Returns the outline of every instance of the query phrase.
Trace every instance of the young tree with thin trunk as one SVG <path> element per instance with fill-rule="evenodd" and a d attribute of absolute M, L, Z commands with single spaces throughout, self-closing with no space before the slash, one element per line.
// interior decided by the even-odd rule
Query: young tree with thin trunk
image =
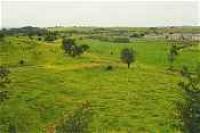
<path fill-rule="evenodd" d="M 121 53 L 121 58 L 122 62 L 126 63 L 129 69 L 132 62 L 135 62 L 135 51 L 132 49 L 126 48 L 122 50 Z"/>

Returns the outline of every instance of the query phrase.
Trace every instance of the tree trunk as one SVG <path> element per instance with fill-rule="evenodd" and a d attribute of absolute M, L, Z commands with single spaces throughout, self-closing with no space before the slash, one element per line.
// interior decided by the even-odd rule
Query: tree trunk
<path fill-rule="evenodd" d="M 128 63 L 128 70 L 130 67 L 130 63 Z"/>

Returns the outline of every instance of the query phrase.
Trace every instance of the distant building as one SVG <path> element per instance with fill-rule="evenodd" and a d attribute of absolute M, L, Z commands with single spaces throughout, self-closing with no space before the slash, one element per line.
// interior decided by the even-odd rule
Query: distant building
<path fill-rule="evenodd" d="M 196 41 L 200 41 L 200 34 L 186 33 L 173 33 L 175 34 L 171 34 L 167 35 L 169 40 L 180 41 L 178 40 L 183 40 Z"/>

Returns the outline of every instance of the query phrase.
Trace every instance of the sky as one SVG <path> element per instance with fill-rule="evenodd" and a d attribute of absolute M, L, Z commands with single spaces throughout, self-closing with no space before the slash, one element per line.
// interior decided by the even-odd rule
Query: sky
<path fill-rule="evenodd" d="M 126 2 L 118 1 L 108 1 L 110 2 L 102 1 L 103 2 L 95 1 L 96 2 L 88 1 L 76 1 L 72 2 L 68 1 L 19 1 L 3 1 L 1 4 L 1 20 L 2 27 L 10 28 L 11 27 L 35 26 L 41 27 L 60 26 L 101 26 L 105 27 L 110 26 L 125 26 L 134 27 L 169 26 L 177 26 L 194 25 L 198 25 L 199 20 L 198 7 L 198 1 L 159 1 L 124 1 Z"/>

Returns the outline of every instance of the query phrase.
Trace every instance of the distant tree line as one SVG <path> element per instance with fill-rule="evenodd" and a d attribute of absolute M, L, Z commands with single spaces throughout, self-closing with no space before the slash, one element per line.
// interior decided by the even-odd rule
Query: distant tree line
<path fill-rule="evenodd" d="M 41 36 L 47 33 L 49 31 L 46 29 L 37 27 L 27 26 L 26 27 L 18 28 L 13 28 L 7 29 L 3 28 L 1 31 L 2 34 L 9 35 L 17 35 L 15 34 L 29 35 L 29 36 L 32 35 L 36 35 Z"/>

